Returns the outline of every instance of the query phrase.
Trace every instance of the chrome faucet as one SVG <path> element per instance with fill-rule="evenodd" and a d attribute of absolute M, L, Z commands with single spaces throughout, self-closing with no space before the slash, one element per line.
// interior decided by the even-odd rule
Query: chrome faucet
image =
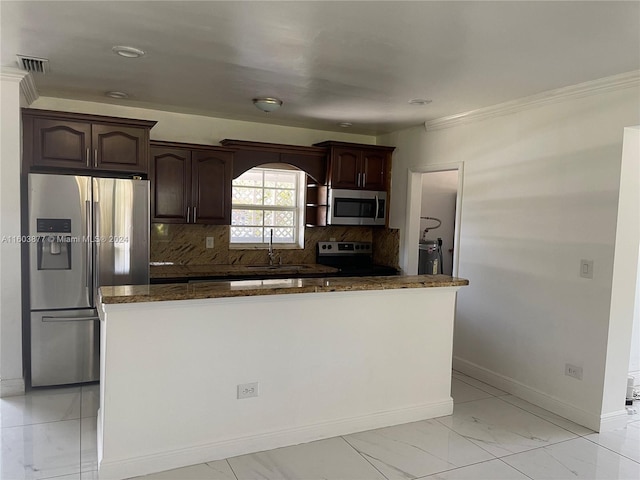
<path fill-rule="evenodd" d="M 269 248 L 268 253 L 269 261 L 269 265 L 272 266 L 274 265 L 274 259 L 276 255 L 273 249 L 273 229 L 270 229 L 270 233 Z"/>

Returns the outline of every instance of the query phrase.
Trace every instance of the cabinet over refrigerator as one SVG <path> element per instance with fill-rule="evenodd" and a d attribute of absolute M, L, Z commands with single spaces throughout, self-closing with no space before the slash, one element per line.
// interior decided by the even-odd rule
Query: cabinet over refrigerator
<path fill-rule="evenodd" d="M 28 180 L 29 206 L 30 318 L 31 386 L 44 386 L 79 383 L 99 380 L 99 322 L 95 306 L 98 287 L 106 285 L 148 284 L 149 262 L 149 181 L 50 174 L 30 174 Z"/>

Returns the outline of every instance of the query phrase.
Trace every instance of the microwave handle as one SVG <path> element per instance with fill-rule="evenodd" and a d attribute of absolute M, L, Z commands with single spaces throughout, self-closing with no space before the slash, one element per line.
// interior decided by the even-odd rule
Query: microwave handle
<path fill-rule="evenodd" d="M 379 204 L 378 195 L 375 195 L 375 203 L 376 207 L 375 210 L 375 214 L 374 219 L 378 219 L 379 208 Z"/>

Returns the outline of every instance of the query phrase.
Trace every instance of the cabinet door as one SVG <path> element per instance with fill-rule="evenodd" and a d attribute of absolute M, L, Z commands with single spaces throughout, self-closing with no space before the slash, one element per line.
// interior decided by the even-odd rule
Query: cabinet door
<path fill-rule="evenodd" d="M 386 178 L 385 171 L 387 154 L 374 151 L 364 151 L 362 159 L 362 174 L 363 174 L 360 186 L 364 189 L 380 191 L 386 190 Z"/>
<path fill-rule="evenodd" d="M 37 118 L 33 122 L 33 130 L 34 136 L 32 165 L 39 166 L 75 168 L 89 168 L 89 153 L 91 145 L 91 127 L 89 123 Z"/>
<path fill-rule="evenodd" d="M 94 123 L 92 127 L 93 165 L 95 169 L 102 170 L 146 173 L 148 169 L 147 130 L 143 128 L 98 124 Z"/>
<path fill-rule="evenodd" d="M 334 188 L 339 188 L 352 189 L 359 188 L 359 182 L 361 175 L 359 164 L 360 162 L 360 151 L 351 149 L 339 148 L 334 148 L 331 157 L 331 186 Z"/>
<path fill-rule="evenodd" d="M 232 153 L 228 152 L 202 151 L 192 151 L 192 204 L 194 208 L 194 216 L 192 220 L 195 223 L 229 225 L 231 220 L 231 193 L 232 171 Z"/>
<path fill-rule="evenodd" d="M 191 181 L 190 174 L 191 152 L 186 149 L 172 149 L 151 147 L 151 217 L 153 222 L 168 223 L 186 223 L 190 197 L 190 187 Z"/>

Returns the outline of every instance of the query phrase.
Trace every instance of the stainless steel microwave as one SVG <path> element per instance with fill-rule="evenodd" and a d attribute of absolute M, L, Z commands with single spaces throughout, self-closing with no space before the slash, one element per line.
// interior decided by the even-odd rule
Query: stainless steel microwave
<path fill-rule="evenodd" d="M 387 201 L 387 193 L 383 191 L 373 191 L 338 189 L 329 189 L 328 196 L 327 221 L 327 225 L 361 225 L 366 226 L 385 225 Z"/>

